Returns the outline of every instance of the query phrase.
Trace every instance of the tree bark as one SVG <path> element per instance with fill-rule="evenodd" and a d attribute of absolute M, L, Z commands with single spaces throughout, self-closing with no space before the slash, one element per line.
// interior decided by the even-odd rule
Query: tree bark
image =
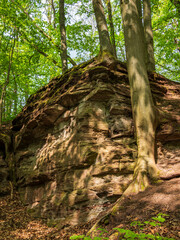
<path fill-rule="evenodd" d="M 18 88 L 15 75 L 13 72 L 14 84 L 14 102 L 13 113 L 15 117 L 17 114 L 18 99 Z"/>
<path fill-rule="evenodd" d="M 14 33 L 14 36 L 13 43 L 9 56 L 9 63 L 7 72 L 7 76 L 4 84 L 2 88 L 0 100 L 0 126 L 2 125 L 3 109 L 3 103 L 5 102 L 4 100 L 6 93 L 6 89 L 9 83 L 10 79 L 10 75 L 12 63 L 14 50 L 16 40 L 15 35 Z"/>
<path fill-rule="evenodd" d="M 93 7 L 95 15 L 98 31 L 99 35 L 100 45 L 100 52 L 103 53 L 103 52 L 110 53 L 113 57 L 114 55 L 114 53 L 112 45 L 110 39 L 108 30 L 106 21 L 103 7 L 102 2 L 101 0 L 92 0 L 93 4 Z"/>
<path fill-rule="evenodd" d="M 54 0 L 51 0 L 51 5 L 53 12 L 53 16 L 54 20 L 53 18 L 53 24 L 55 30 L 56 28 L 56 13 L 54 5 Z"/>
<path fill-rule="evenodd" d="M 134 174 L 134 179 L 132 183 L 128 188 L 125 193 L 129 194 L 133 192 L 137 193 L 139 191 L 144 190 L 148 186 L 149 182 L 149 177 L 156 180 L 158 176 L 158 172 L 155 161 L 155 139 L 156 123 L 157 123 L 155 107 L 153 101 L 146 68 L 145 61 L 145 54 L 143 46 L 144 42 L 143 35 L 141 30 L 142 26 L 142 22 L 139 15 L 138 6 L 141 0 L 121 0 L 121 7 L 124 30 L 125 40 L 126 53 L 127 57 L 127 63 L 128 75 L 130 84 L 131 98 L 132 109 L 136 135 L 138 151 L 138 155 L 135 169 Z"/>
<path fill-rule="evenodd" d="M 147 60 L 146 64 L 147 70 L 151 72 L 155 71 L 155 63 L 154 54 L 153 37 L 153 32 L 151 22 L 151 7 L 150 0 L 143 0 L 143 12 L 144 28 L 145 40 L 147 52 Z"/>
<path fill-rule="evenodd" d="M 111 40 L 114 53 L 114 56 L 117 57 L 116 48 L 115 35 L 114 26 L 112 13 L 112 9 L 110 0 L 105 0 L 106 4 L 107 4 L 108 14 L 109 21 L 110 31 L 110 38 Z"/>
<path fill-rule="evenodd" d="M 66 36 L 65 19 L 64 4 L 64 0 L 59 0 L 59 21 L 60 27 L 61 43 L 61 51 L 62 49 L 61 56 L 62 66 L 62 70 L 63 74 L 68 68 L 67 61 L 67 49 Z"/>

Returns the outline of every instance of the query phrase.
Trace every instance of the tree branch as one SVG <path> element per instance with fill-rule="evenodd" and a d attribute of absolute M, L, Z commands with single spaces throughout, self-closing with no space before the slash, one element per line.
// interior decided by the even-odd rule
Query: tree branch
<path fill-rule="evenodd" d="M 16 0 L 10 0 L 13 4 L 17 5 L 21 10 L 28 18 L 33 24 L 40 32 L 42 34 L 52 43 L 53 43 L 53 45 L 60 51 L 58 52 L 62 52 L 62 51 L 59 45 L 57 45 L 51 37 L 41 28 L 37 25 L 25 9 L 21 6 L 14 1 Z M 76 65 L 75 61 L 68 55 L 67 55 L 69 62 L 74 66 Z"/>
<path fill-rule="evenodd" d="M 13 43 L 12 48 L 9 54 L 9 62 L 7 76 L 6 80 L 3 87 L 2 86 L 2 90 L 0 100 L 0 127 L 2 124 L 2 120 L 3 108 L 3 104 L 6 93 L 6 89 L 9 83 L 11 69 L 12 65 L 14 50 L 16 41 L 15 34 L 15 32 L 13 38 Z"/>
<path fill-rule="evenodd" d="M 157 64 L 157 65 L 165 69 L 170 72 L 175 73 L 180 72 L 177 70 L 178 71 L 174 71 L 169 68 L 162 65 L 158 63 Z"/>
<path fill-rule="evenodd" d="M 57 61 L 52 58 L 49 57 L 47 53 L 46 53 L 40 49 L 39 50 L 38 46 L 29 41 L 29 40 L 25 34 L 20 31 L 21 36 L 22 36 L 24 41 L 28 42 L 28 44 L 32 46 L 34 48 L 41 54 L 45 57 L 51 60 L 54 64 L 60 68 L 62 68 Z"/>

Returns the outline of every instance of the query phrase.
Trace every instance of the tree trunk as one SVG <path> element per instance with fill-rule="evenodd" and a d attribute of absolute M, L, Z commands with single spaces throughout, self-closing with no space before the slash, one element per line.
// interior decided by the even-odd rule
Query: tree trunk
<path fill-rule="evenodd" d="M 13 73 L 14 77 L 14 106 L 13 113 L 15 117 L 17 115 L 17 111 L 18 99 L 18 94 L 17 83 L 15 77 L 15 76 Z"/>
<path fill-rule="evenodd" d="M 114 53 L 112 45 L 110 39 L 108 30 L 106 21 L 103 7 L 102 2 L 101 0 L 92 0 L 93 4 L 94 11 L 97 25 L 99 35 L 100 45 L 100 52 L 103 53 L 103 52 L 110 53 L 113 57 L 114 55 Z"/>
<path fill-rule="evenodd" d="M 5 102 L 6 89 L 9 83 L 10 78 L 10 74 L 12 63 L 13 56 L 15 44 L 16 38 L 15 40 L 15 35 L 14 38 L 13 43 L 11 51 L 9 55 L 9 63 L 7 72 L 7 76 L 4 84 L 2 88 L 0 100 L 0 126 L 2 125 L 3 109 L 4 106 L 3 106 Z"/>
<path fill-rule="evenodd" d="M 144 26 L 145 40 L 147 52 L 147 63 L 146 61 L 147 66 L 146 66 L 148 71 L 152 72 L 155 71 L 155 66 L 154 53 L 153 38 L 153 34 L 151 22 L 151 7 L 150 0 L 143 0 L 143 14 Z"/>
<path fill-rule="evenodd" d="M 49 40 L 60 52 L 61 53 L 62 51 L 59 45 L 55 43 L 54 39 L 52 39 L 52 37 L 48 35 L 45 31 L 36 24 L 33 19 L 23 7 L 15 2 L 15 0 L 9 0 L 20 8 L 18 9 L 22 9 L 21 10 L 27 17 L 31 22 L 35 28 L 39 30 L 39 32 Z M 67 56 L 67 57 L 70 62 L 74 67 L 76 64 L 72 58 L 68 55 Z"/>
<path fill-rule="evenodd" d="M 56 28 L 56 13 L 54 5 L 54 1 L 52 0 L 51 0 L 51 5 L 53 12 L 53 24 L 55 30 Z"/>
<path fill-rule="evenodd" d="M 110 38 L 111 40 L 114 53 L 114 56 L 117 57 L 116 50 L 115 34 L 113 21 L 112 12 L 111 4 L 110 0 L 105 0 L 106 4 L 107 4 L 108 14 L 109 21 L 110 31 Z"/>
<path fill-rule="evenodd" d="M 3 112 L 3 102 L 6 89 L 5 85 L 4 85 L 1 92 L 0 105 L 0 128 L 2 124 Z"/>
<path fill-rule="evenodd" d="M 121 7 L 124 30 L 125 40 L 126 53 L 127 57 L 127 63 L 128 75 L 130 84 L 131 98 L 133 116 L 136 134 L 138 150 L 138 156 L 134 173 L 134 179 L 132 183 L 125 192 L 128 194 L 133 192 L 137 193 L 139 191 L 144 190 L 148 186 L 149 182 L 149 177 L 153 179 L 157 179 L 158 171 L 155 162 L 155 135 L 157 119 L 156 118 L 156 113 L 153 101 L 146 68 L 145 61 L 145 54 L 143 46 L 144 42 L 143 35 L 141 30 L 142 26 L 142 22 L 139 15 L 138 6 L 141 0 L 131 0 L 127 1 L 123 0 L 121 2 Z"/>
<path fill-rule="evenodd" d="M 67 51 L 66 36 L 65 19 L 64 4 L 64 0 L 59 0 L 59 21 L 60 27 L 61 43 L 61 51 L 62 49 L 61 56 L 62 66 L 62 70 L 63 74 L 68 68 L 67 61 Z"/>

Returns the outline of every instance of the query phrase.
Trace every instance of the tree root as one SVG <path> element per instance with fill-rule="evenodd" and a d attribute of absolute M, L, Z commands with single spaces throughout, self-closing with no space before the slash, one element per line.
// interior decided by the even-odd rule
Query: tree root
<path fill-rule="evenodd" d="M 97 228 L 104 224 L 106 224 L 106 223 L 111 216 L 113 216 L 119 212 L 121 208 L 121 204 L 122 202 L 127 196 L 123 194 L 116 202 L 114 206 L 106 212 L 106 214 L 99 218 L 89 231 L 88 230 L 87 236 L 88 236 L 94 237 L 95 231 L 96 233 Z"/>
<path fill-rule="evenodd" d="M 170 180 L 174 178 L 179 178 L 180 176 L 180 172 L 176 172 L 172 171 L 173 172 L 169 172 L 161 174 L 160 179 L 165 180 Z"/>
<path fill-rule="evenodd" d="M 137 171 L 136 177 L 134 179 L 127 188 L 122 195 L 116 202 L 112 208 L 108 210 L 108 212 L 97 220 L 95 224 L 92 227 L 87 234 L 87 236 L 93 236 L 95 233 L 97 228 L 101 225 L 105 224 L 110 217 L 115 215 L 119 213 L 121 209 L 121 205 L 124 199 L 129 196 L 132 195 L 136 194 L 147 189 L 150 184 L 150 182 L 146 172 L 142 173 L 144 172 Z M 155 169 L 158 170 L 158 174 L 159 175 L 154 175 L 153 177 L 152 179 L 150 178 L 154 183 L 158 183 L 163 181 L 161 180 L 169 180 L 171 179 L 180 177 L 180 172 L 176 172 L 176 174 L 174 171 L 166 172 L 162 170 Z M 154 178 L 154 176 L 155 176 L 157 177 Z"/>
<path fill-rule="evenodd" d="M 116 202 L 114 206 L 110 209 L 109 209 L 107 213 L 97 220 L 95 224 L 92 227 L 87 234 L 87 236 L 89 236 L 93 237 L 97 228 L 101 225 L 105 224 L 108 218 L 110 218 L 110 216 L 114 216 L 114 215 L 118 214 L 121 209 L 121 205 L 124 199 L 129 196 L 132 195 L 136 194 L 142 191 L 143 191 L 150 185 L 148 177 L 146 172 L 141 172 L 139 171 L 136 175 L 136 176 L 132 182 L 127 188 L 122 195 Z"/>
<path fill-rule="evenodd" d="M 136 194 L 141 191 L 144 191 L 148 186 L 147 178 L 145 178 L 143 182 L 139 183 L 136 178 L 134 181 L 133 179 L 133 181 L 124 192 L 121 197 L 117 200 L 114 206 L 110 209 L 109 209 L 107 213 L 97 220 L 95 224 L 92 227 L 87 234 L 87 236 L 88 236 L 95 237 L 93 236 L 97 228 L 101 225 L 105 224 L 106 222 L 110 217 L 110 216 L 114 216 L 114 215 L 118 214 L 121 208 L 121 204 L 123 200 L 127 197 L 131 195 Z"/>
<path fill-rule="evenodd" d="M 10 195 L 11 201 L 13 199 L 14 193 L 13 185 L 11 181 L 9 181 L 10 187 Z"/>

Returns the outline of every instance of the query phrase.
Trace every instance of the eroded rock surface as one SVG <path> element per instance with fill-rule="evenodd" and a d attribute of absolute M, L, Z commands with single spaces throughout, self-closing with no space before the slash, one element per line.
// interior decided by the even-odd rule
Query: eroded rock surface
<path fill-rule="evenodd" d="M 130 92 L 126 68 L 121 62 L 112 63 L 91 61 L 67 71 L 63 76 L 52 79 L 50 83 L 31 96 L 23 110 L 13 121 L 14 141 L 14 160 L 16 167 L 16 178 L 18 188 L 24 203 L 28 205 L 30 211 L 34 216 L 47 218 L 61 226 L 80 224 L 94 218 L 111 203 L 117 200 L 132 180 L 137 152 L 131 109 Z M 180 88 L 179 84 L 171 82 L 160 75 L 154 74 L 150 76 L 153 95 L 157 108 L 161 110 L 161 123 L 157 132 L 158 150 L 158 163 L 161 168 L 170 170 L 172 166 L 178 169 L 180 153 L 179 152 L 180 130 L 179 124 Z"/>
<path fill-rule="evenodd" d="M 0 129 L 0 196 L 2 195 L 9 194 L 11 189 L 10 188 L 10 183 L 9 183 L 11 171 L 11 163 L 7 161 L 13 160 L 12 159 L 10 151 L 11 152 L 12 152 L 11 145 L 12 144 L 11 137 L 11 131 L 7 131 L 2 129 Z"/>

